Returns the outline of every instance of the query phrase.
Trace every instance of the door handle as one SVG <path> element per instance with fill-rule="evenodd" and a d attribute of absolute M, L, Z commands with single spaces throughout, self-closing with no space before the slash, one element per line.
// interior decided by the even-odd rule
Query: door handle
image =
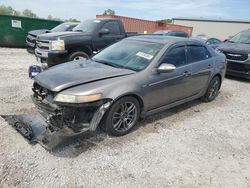
<path fill-rule="evenodd" d="M 186 71 L 182 74 L 186 77 L 187 77 L 191 76 L 191 72 L 187 71 Z"/>
<path fill-rule="evenodd" d="M 212 65 L 210 64 L 208 64 L 208 68 L 212 68 Z"/>

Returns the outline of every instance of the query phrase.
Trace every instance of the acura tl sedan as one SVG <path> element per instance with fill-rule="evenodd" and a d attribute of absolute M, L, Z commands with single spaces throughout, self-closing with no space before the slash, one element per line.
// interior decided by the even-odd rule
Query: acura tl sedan
<path fill-rule="evenodd" d="M 132 37 L 125 39 L 106 48 L 88 60 L 81 60 L 65 63 L 54 67 L 35 76 L 33 88 L 34 93 L 32 98 L 42 115 L 47 120 L 46 131 L 50 134 L 72 135 L 87 131 L 94 131 L 99 125 L 110 134 L 116 136 L 121 136 L 130 132 L 141 118 L 199 98 L 207 102 L 213 101 L 218 94 L 226 71 L 226 60 L 223 54 L 215 51 L 211 48 L 203 43 L 193 39 L 162 36 L 145 35 Z"/>

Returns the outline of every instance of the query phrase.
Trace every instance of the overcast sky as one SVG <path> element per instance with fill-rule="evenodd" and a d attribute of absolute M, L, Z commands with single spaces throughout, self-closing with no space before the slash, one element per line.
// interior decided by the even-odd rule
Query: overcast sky
<path fill-rule="evenodd" d="M 102 14 L 105 9 L 111 9 L 115 10 L 116 14 L 119 15 L 139 18 L 153 20 L 157 20 L 166 18 L 183 17 L 223 18 L 232 19 L 250 19 L 250 0 L 0 0 L 0 5 L 11 6 L 15 9 L 19 10 L 30 9 L 40 17 L 46 18 L 50 15 L 64 19 L 71 18 L 75 18 L 82 20 L 89 18 L 94 18 L 96 14 Z"/>

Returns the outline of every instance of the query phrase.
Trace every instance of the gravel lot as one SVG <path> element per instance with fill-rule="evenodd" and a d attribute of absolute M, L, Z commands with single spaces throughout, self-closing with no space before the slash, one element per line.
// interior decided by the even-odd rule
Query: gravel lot
<path fill-rule="evenodd" d="M 30 145 L 6 122 L 0 116 L 0 187 L 102 187 L 227 187 L 250 187 L 250 82 L 228 78 L 224 82 L 219 96 L 213 103 L 203 103 L 198 100 L 150 117 L 140 123 L 137 130 L 126 136 L 117 138 L 110 137 L 103 133 L 98 133 L 91 135 L 84 135 L 64 144 L 55 150 L 50 152 L 38 145 Z M 0 80 L 0 115 L 35 114 L 35 109 L 30 98 L 32 81 L 27 78 L 27 69 L 29 65 L 37 63 L 34 56 L 30 55 L 23 49 L 16 49 L 0 48 L 0 65 L 1 69 Z"/>

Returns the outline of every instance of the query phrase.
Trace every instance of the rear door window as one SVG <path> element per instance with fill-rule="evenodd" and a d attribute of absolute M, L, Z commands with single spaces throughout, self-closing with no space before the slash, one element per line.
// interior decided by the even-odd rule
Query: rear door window
<path fill-rule="evenodd" d="M 178 67 L 182 66 L 186 64 L 186 57 L 185 46 L 179 46 L 181 47 L 176 47 L 172 48 L 169 52 L 167 52 L 162 62 L 162 63 L 171 64 L 176 65 L 174 66 Z"/>
<path fill-rule="evenodd" d="M 102 28 L 105 29 L 107 29 L 111 32 L 108 34 L 113 35 L 119 35 L 121 34 L 120 29 L 120 27 L 117 21 L 111 21 L 106 23 L 105 23 Z"/>
<path fill-rule="evenodd" d="M 213 39 L 208 39 L 208 42 L 207 40 L 206 44 L 211 45 L 213 45 L 221 43 L 222 42 L 217 39 L 211 38 Z"/>
<path fill-rule="evenodd" d="M 171 33 L 170 31 L 168 35 L 170 36 L 183 37 L 188 37 L 187 33 L 183 32 L 173 31 Z"/>
<path fill-rule="evenodd" d="M 216 39 L 214 39 L 213 42 L 215 44 L 220 44 L 222 42 L 220 40 Z"/>
<path fill-rule="evenodd" d="M 209 52 L 206 47 L 202 46 L 187 46 L 187 57 L 188 63 L 191 63 L 205 60 L 211 58 L 211 54 Z"/>

